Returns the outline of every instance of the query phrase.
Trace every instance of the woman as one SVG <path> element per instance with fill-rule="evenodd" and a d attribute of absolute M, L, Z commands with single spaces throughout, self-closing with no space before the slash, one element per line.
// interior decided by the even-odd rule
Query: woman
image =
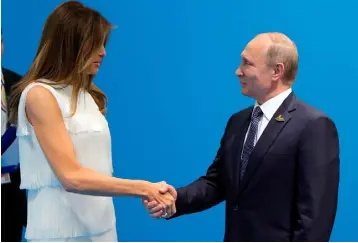
<path fill-rule="evenodd" d="M 161 185 L 139 180 L 129 180 L 112 177 L 111 143 L 110 132 L 104 115 L 106 108 L 106 95 L 96 87 L 92 81 L 100 66 L 105 53 L 105 46 L 112 26 L 100 13 L 75 1 L 69 1 L 59 6 L 47 19 L 36 56 L 28 72 L 13 91 L 10 102 L 11 115 L 10 120 L 17 125 L 17 134 L 19 141 L 21 176 L 21 188 L 28 190 L 28 223 L 25 237 L 29 241 L 117 241 L 114 206 L 111 196 L 132 196 L 156 200 L 171 214 L 175 212 L 174 199 L 168 194 L 163 195 L 158 192 Z"/>

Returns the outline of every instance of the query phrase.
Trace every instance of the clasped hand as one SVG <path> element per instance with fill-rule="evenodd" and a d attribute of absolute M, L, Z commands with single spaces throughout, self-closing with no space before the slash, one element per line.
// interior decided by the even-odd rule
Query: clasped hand
<path fill-rule="evenodd" d="M 177 198 L 177 193 L 173 186 L 167 184 L 167 183 L 163 181 L 158 183 L 154 183 L 153 191 L 149 197 L 143 199 L 143 203 L 149 214 L 154 218 L 166 218 L 171 217 L 174 213 L 175 215 L 176 211 L 175 202 Z"/>

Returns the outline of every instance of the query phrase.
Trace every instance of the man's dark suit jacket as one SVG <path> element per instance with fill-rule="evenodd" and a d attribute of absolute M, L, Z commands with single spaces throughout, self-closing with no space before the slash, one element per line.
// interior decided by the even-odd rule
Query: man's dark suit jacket
<path fill-rule="evenodd" d="M 27 215 L 27 211 L 26 190 L 19 190 L 20 182 L 20 170 L 18 169 L 17 171 L 10 174 L 11 178 L 11 183 L 7 184 L 3 184 L 1 187 L 1 241 L 6 242 L 11 241 L 16 242 L 21 241 L 22 237 L 23 226 L 26 226 Z M 21 79 L 21 76 L 14 72 L 10 70 L 3 68 L 2 72 L 4 76 L 5 83 L 4 85 L 6 93 L 7 98 L 10 96 L 12 87 Z"/>
<path fill-rule="evenodd" d="M 216 157 L 214 161 L 208 169 L 206 175 L 189 185 L 178 189 L 178 196 L 176 204 L 177 212 L 172 218 L 205 210 L 225 200 L 226 204 L 225 237 L 223 241 L 329 241 L 336 214 L 339 179 L 339 143 L 337 130 L 334 123 L 326 115 L 314 108 L 300 101 L 291 93 L 279 108 L 259 139 L 249 159 L 248 166 L 243 179 L 239 180 L 240 155 L 243 147 L 244 138 L 248 128 L 253 107 L 248 108 L 233 115 L 229 120 Z M 283 116 L 284 122 L 274 119 L 279 115 Z"/>

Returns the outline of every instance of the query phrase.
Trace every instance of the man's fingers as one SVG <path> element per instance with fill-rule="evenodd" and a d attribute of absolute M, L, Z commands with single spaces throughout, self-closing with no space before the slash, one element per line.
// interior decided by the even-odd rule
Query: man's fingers
<path fill-rule="evenodd" d="M 166 185 L 168 186 L 168 191 L 173 197 L 175 201 L 177 198 L 177 193 L 174 187 L 170 185 Z"/>
<path fill-rule="evenodd" d="M 150 207 L 154 207 L 158 205 L 158 202 L 154 200 L 152 201 L 150 201 L 146 204 Z"/>
<path fill-rule="evenodd" d="M 151 217 L 159 219 L 162 215 L 164 211 L 163 208 L 163 206 L 156 201 L 150 201 L 146 199 L 145 199 L 143 200 L 142 200 L 145 207 L 151 216 Z"/>
<path fill-rule="evenodd" d="M 162 211 L 163 211 L 163 206 L 162 205 L 158 205 L 154 207 L 149 209 L 148 207 L 148 209 L 151 215 L 152 214 L 156 213 Z"/>
<path fill-rule="evenodd" d="M 174 215 L 176 212 L 176 206 L 174 203 L 172 206 L 171 215 Z"/>
<path fill-rule="evenodd" d="M 150 214 L 156 214 L 158 212 L 163 211 L 163 206 L 156 201 L 147 201 L 147 203 L 145 203 L 145 205 L 147 209 Z"/>
<path fill-rule="evenodd" d="M 161 218 L 162 214 L 163 214 L 163 210 L 161 210 L 155 213 L 153 213 L 150 215 L 154 218 Z"/>

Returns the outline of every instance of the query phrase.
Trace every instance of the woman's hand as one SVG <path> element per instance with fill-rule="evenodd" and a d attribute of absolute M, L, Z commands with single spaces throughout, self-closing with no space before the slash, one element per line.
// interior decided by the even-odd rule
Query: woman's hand
<path fill-rule="evenodd" d="M 147 185 L 147 195 L 145 199 L 144 197 L 144 201 L 149 202 L 147 201 L 155 202 L 156 210 L 161 212 L 161 217 L 169 217 L 176 213 L 175 200 L 176 202 L 176 196 L 167 191 L 163 191 L 163 185 L 168 185 L 164 182 L 154 183 L 150 183 L 148 184 Z"/>

